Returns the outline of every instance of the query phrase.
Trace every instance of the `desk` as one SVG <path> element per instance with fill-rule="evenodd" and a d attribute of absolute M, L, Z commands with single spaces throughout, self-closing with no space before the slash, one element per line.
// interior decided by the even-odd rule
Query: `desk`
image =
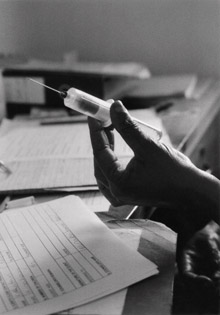
<path fill-rule="evenodd" d="M 108 220 L 107 218 L 106 224 L 112 229 L 119 227 L 137 229 L 141 227 L 142 229 L 142 233 L 138 250 L 141 254 L 149 259 L 158 265 L 160 273 L 158 276 L 147 279 L 129 287 L 123 309 L 122 315 L 140 315 L 144 314 L 155 315 L 161 314 L 165 315 L 171 313 L 172 305 L 172 289 L 175 264 L 176 234 L 171 230 L 162 224 L 156 223 L 152 221 L 138 220 Z M 106 215 L 101 214 L 100 217 L 106 221 Z"/>

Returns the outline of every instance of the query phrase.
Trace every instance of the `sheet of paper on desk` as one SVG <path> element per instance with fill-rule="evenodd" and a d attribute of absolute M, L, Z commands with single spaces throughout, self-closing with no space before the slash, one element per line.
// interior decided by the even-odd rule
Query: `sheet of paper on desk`
<path fill-rule="evenodd" d="M 57 158 L 75 158 L 92 157 L 92 150 L 88 127 L 86 123 L 76 123 L 78 124 L 62 125 L 51 125 L 45 126 L 21 127 L 7 132 L 4 136 L 0 138 L 0 155 L 2 160 L 10 159 L 11 160 L 20 160 L 41 159 L 48 158 L 46 159 Z M 115 150 L 119 156 L 126 156 L 131 155 L 131 151 L 118 134 L 115 133 L 116 138 L 115 145 Z"/>
<path fill-rule="evenodd" d="M 4 124 L 4 135 L 6 136 L 0 138 L 0 155 L 3 160 L 10 158 L 10 160 L 21 160 L 45 158 L 62 158 L 77 157 L 75 158 L 92 156 L 92 150 L 88 127 L 86 123 L 81 123 L 66 125 L 60 125 L 36 126 L 36 123 L 30 124 L 26 128 L 26 122 L 23 122 L 23 128 L 21 122 L 17 123 L 16 122 L 7 120 Z M 158 116 L 153 109 L 139 109 L 130 111 L 133 116 L 144 121 L 149 124 L 157 128 L 162 130 L 165 135 L 166 133 L 162 124 L 162 120 Z M 118 156 L 131 156 L 132 152 L 118 133 L 115 131 L 115 151 Z M 14 125 L 19 126 L 17 129 Z"/>
<path fill-rule="evenodd" d="M 72 186 L 79 190 L 81 186 L 87 191 L 89 186 L 96 186 L 96 181 L 94 175 L 92 153 L 92 149 L 90 140 L 88 127 L 86 123 L 65 125 L 22 127 L 6 132 L 0 139 L 0 157 L 8 166 L 13 172 L 9 177 L 0 172 L 0 191 L 3 192 L 32 190 L 37 191 L 50 188 L 65 188 L 70 189 Z M 122 162 L 126 164 L 133 154 L 131 150 L 117 132 L 115 132 L 115 152 L 120 157 Z M 163 130 L 161 122 L 153 110 L 135 110 L 133 116 L 140 118 L 157 127 Z M 167 143 L 170 143 L 165 131 L 162 140 Z"/>
<path fill-rule="evenodd" d="M 25 191 L 42 191 L 43 189 L 63 187 L 67 187 L 89 185 L 97 185 L 93 173 L 93 164 L 91 159 L 38 159 L 40 160 L 13 161 L 6 163 L 13 173 L 9 175 L 0 172 L 0 191 L 5 192 L 16 191 L 14 192 Z M 82 170 L 87 170 L 87 176 L 85 179 L 85 174 Z"/>
<path fill-rule="evenodd" d="M 105 314 L 112 315 L 121 315 L 123 311 L 124 304 L 127 292 L 127 289 L 124 289 L 95 301 L 88 303 L 85 305 L 68 310 L 60 314 L 67 315 L 74 315 L 74 314 L 78 315 L 82 314 L 83 315 L 93 315 L 91 314 L 101 315 Z M 134 231 L 133 229 L 126 229 L 121 228 L 117 229 L 113 229 L 113 231 L 126 245 L 137 251 L 140 240 L 141 234 L 141 228 Z"/>
<path fill-rule="evenodd" d="M 82 202 L 79 198 L 71 196 L 35 206 L 6 211 L 0 215 L 1 253 L 0 270 L 1 274 L 0 283 L 0 313 L 17 314 L 46 314 L 56 312 L 86 303 L 119 290 L 158 272 L 156 266 L 137 252 L 132 250 L 116 237 Z"/>
<path fill-rule="evenodd" d="M 70 192 L 82 199 L 82 200 L 90 210 L 96 213 L 99 212 L 107 212 L 110 210 L 111 206 L 110 202 L 107 200 L 99 190 L 93 190 L 83 191 L 83 186 L 81 191 L 73 191 L 71 188 Z M 41 198 L 35 198 L 35 200 L 39 203 L 51 201 L 53 199 L 55 199 L 53 194 L 41 194 Z M 63 197 L 63 190 L 53 189 L 49 191 L 52 191 L 57 193 L 55 194 L 56 198 L 60 198 Z M 131 208 L 130 212 L 131 210 L 132 212 L 132 206 L 130 206 L 129 209 Z M 68 189 L 65 189 L 64 192 L 68 191 Z M 121 212 L 121 207 L 120 210 Z"/>
<path fill-rule="evenodd" d="M 20 127 L 8 132 L 0 138 L 0 157 L 8 166 L 13 171 L 9 177 L 0 172 L 0 192 L 33 190 L 36 191 L 49 188 L 78 187 L 87 186 L 96 185 L 96 181 L 94 175 L 92 151 L 88 128 L 87 124 L 84 123 L 80 124 L 76 124 L 57 126 Z M 130 156 L 132 152 L 118 134 L 116 149 L 120 156 Z"/>

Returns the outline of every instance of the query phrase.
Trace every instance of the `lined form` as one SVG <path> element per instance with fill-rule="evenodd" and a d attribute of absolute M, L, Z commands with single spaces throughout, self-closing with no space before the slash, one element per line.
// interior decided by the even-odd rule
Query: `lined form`
<path fill-rule="evenodd" d="M 6 211 L 0 215 L 0 313 L 19 314 L 46 314 L 63 310 L 72 307 L 78 306 L 123 288 L 131 284 L 156 273 L 157 269 L 155 265 L 136 252 L 128 248 L 89 210 L 85 206 L 78 197 L 71 196 L 50 202 L 19 209 Z"/>
<path fill-rule="evenodd" d="M 83 187 L 86 191 L 92 186 L 97 188 L 97 183 L 94 176 L 93 155 L 88 126 L 86 123 L 79 123 L 67 125 L 62 125 L 36 126 L 36 122 L 32 126 L 20 125 L 16 127 L 13 122 L 5 122 L 2 135 L 0 138 L 0 157 L 13 173 L 8 176 L 0 171 L 0 193 L 39 191 L 46 189 L 73 187 L 76 191 Z M 121 162 L 126 165 L 133 155 L 133 151 L 115 130 L 115 151 Z M 164 131 L 162 127 L 161 120 L 156 115 L 154 111 L 146 110 L 134 110 L 132 113 L 133 117 L 143 120 Z M 165 131 L 162 139 L 166 144 L 170 143 Z"/>
<path fill-rule="evenodd" d="M 5 289 L 9 283 L 9 292 L 6 290 L 10 303 L 5 299 L 6 310 L 9 310 L 36 303 L 55 297 L 74 290 L 104 277 L 111 273 L 78 239 L 56 213 L 48 206 L 40 215 L 35 209 L 25 215 L 20 216 L 16 216 L 17 223 L 25 229 L 29 231 L 28 237 L 21 238 L 18 230 L 9 217 L 4 217 L 0 224 L 1 234 L 2 238 L 0 242 L 1 254 L 1 268 L 3 268 L 4 274 L 1 271 L 1 284 Z M 37 246 L 42 255 L 41 260 L 50 255 L 52 255 L 42 267 L 40 262 L 36 261 L 31 253 L 28 249 L 29 246 Z M 8 238 L 11 233 L 11 239 L 14 243 L 10 242 L 6 245 L 3 239 Z M 25 280 L 23 274 L 28 273 L 28 277 Z M 19 289 L 20 279 L 23 284 Z M 16 276 L 18 271 L 19 277 Z M 7 282 L 2 279 L 6 278 Z"/>
<path fill-rule="evenodd" d="M 88 127 L 86 123 L 77 123 L 77 124 L 49 126 L 20 127 L 10 131 L 0 138 L 0 155 L 2 160 L 31 160 L 58 158 L 80 158 L 91 157 L 93 156 Z M 131 151 L 119 135 L 116 132 L 116 152 L 121 156 L 131 155 Z"/>
<path fill-rule="evenodd" d="M 0 171 L 0 193 L 7 193 L 13 191 L 23 192 L 24 191 L 41 191 L 45 189 L 68 187 L 79 187 L 98 186 L 94 175 L 93 156 L 88 127 L 86 123 L 75 124 L 59 126 L 44 126 L 22 127 L 7 132 L 4 136 L 0 137 L 0 157 L 10 169 L 12 173 L 8 176 Z M 130 149 L 117 133 L 116 150 L 121 157 L 127 157 L 126 162 L 132 153 Z"/>
<path fill-rule="evenodd" d="M 81 158 L 77 159 L 71 158 L 63 158 L 59 159 L 42 159 L 38 160 L 16 161 L 12 161 L 7 164 L 13 173 L 9 176 L 3 173 L 0 173 L 0 191 L 4 192 L 12 190 L 17 191 L 27 190 L 42 191 L 42 189 L 52 188 L 67 187 L 90 185 L 97 185 L 94 175 L 92 158 Z M 85 179 L 85 171 L 86 173 L 86 182 Z"/>

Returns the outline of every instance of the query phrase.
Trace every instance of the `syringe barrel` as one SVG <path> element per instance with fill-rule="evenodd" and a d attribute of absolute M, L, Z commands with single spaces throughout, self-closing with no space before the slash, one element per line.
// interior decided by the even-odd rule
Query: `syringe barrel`
<path fill-rule="evenodd" d="M 103 127 L 107 127 L 111 125 L 110 110 L 110 105 L 108 102 L 91 95 L 75 88 L 70 88 L 67 92 L 64 101 L 64 105 L 87 116 L 92 117 L 102 122 Z M 141 126 L 142 131 L 149 137 L 153 140 L 157 141 L 160 140 L 162 133 L 161 131 L 147 124 L 146 123 L 135 118 L 132 119 Z"/>
<path fill-rule="evenodd" d="M 83 114 L 94 118 L 102 122 L 103 126 L 107 127 L 111 125 L 110 112 L 110 104 L 107 102 L 89 94 L 82 91 L 74 88 L 70 88 L 67 92 L 67 96 L 64 100 L 65 107 L 66 106 Z"/>

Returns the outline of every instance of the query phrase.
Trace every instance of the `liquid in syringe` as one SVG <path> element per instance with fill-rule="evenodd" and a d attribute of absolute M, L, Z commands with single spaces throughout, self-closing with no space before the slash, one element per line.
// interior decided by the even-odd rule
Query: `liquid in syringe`
<path fill-rule="evenodd" d="M 58 93 L 63 97 L 65 106 L 81 113 L 85 115 L 96 119 L 102 122 L 103 127 L 107 127 L 111 125 L 110 110 L 110 105 L 108 102 L 94 96 L 85 92 L 75 88 L 71 88 L 66 91 L 59 91 L 30 78 L 31 82 L 32 81 L 39 84 L 44 86 Z M 160 140 L 161 136 L 162 136 L 162 132 L 156 128 L 142 121 L 132 117 L 133 120 L 140 125 L 144 133 L 145 131 L 147 136 L 156 141 Z"/>
<path fill-rule="evenodd" d="M 88 116 L 92 117 L 102 122 L 103 127 L 107 127 L 111 125 L 110 112 L 110 104 L 107 102 L 103 100 L 84 92 L 75 88 L 71 88 L 67 91 L 67 95 L 64 99 L 64 105 L 85 115 Z"/>

